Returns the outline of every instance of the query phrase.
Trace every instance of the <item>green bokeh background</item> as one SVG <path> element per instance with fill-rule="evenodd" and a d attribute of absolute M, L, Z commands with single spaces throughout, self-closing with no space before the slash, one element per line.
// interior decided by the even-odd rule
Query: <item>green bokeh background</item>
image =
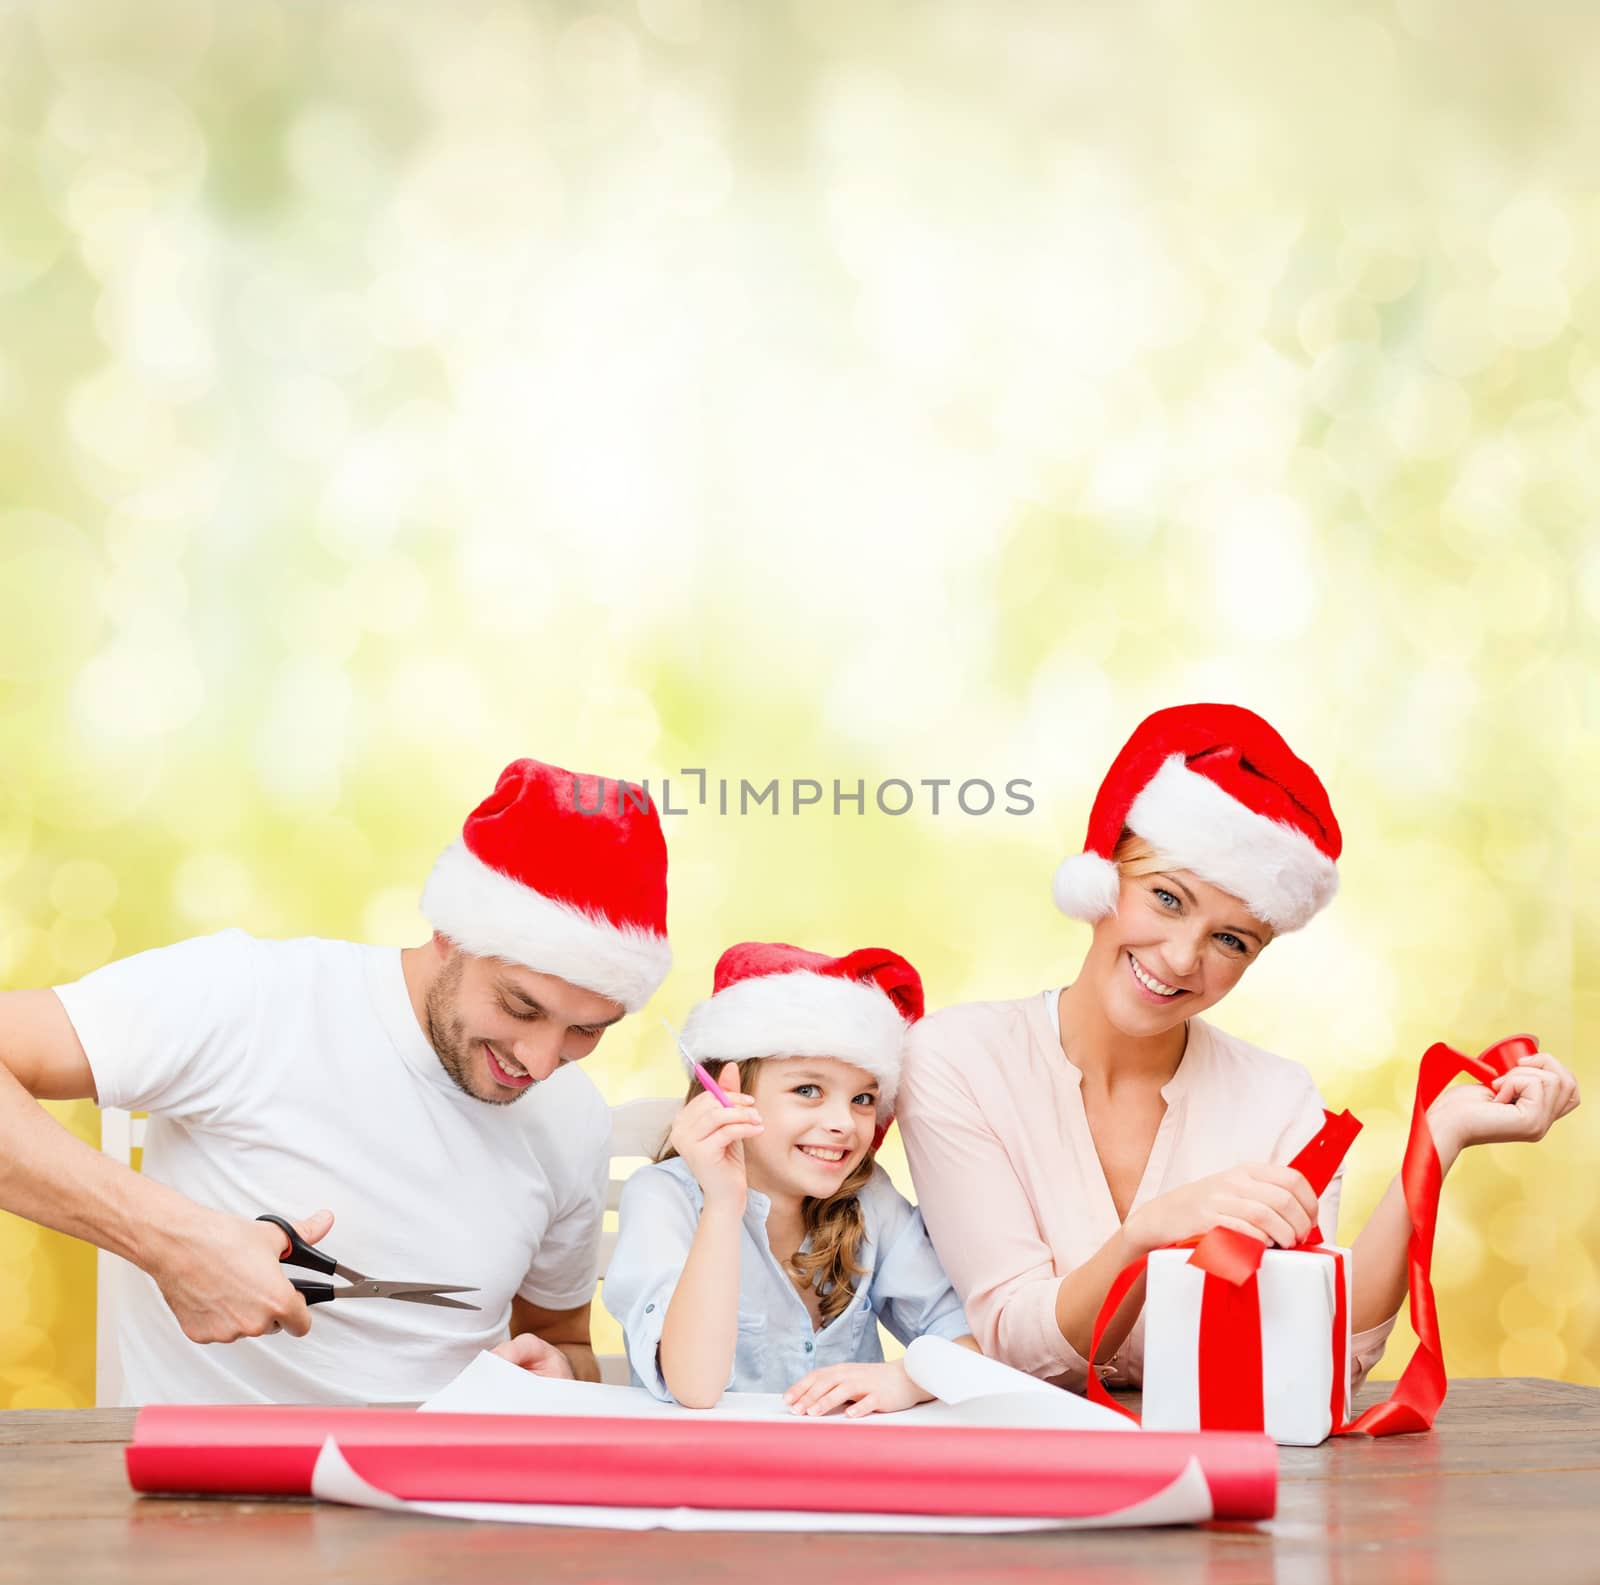
<path fill-rule="evenodd" d="M 1596 1084 L 1594 734 L 1600 715 L 1600 242 L 1592 7 L 1441 0 L 1324 4 L 616 0 L 592 5 L 53 1 L 0 7 L 0 986 L 59 984 L 119 955 L 223 926 L 402 943 L 423 935 L 415 900 L 429 864 L 505 760 L 521 753 L 635 779 L 700 765 L 715 779 L 1030 778 L 1032 815 L 811 811 L 670 817 L 675 969 L 650 1014 L 609 1034 L 591 1065 L 613 1100 L 678 1088 L 654 1009 L 680 1020 L 724 944 L 745 936 L 902 948 L 924 969 L 932 1003 L 1022 994 L 1071 977 L 1087 934 L 1050 907 L 1050 868 L 1079 843 L 1094 787 L 1129 728 L 1153 707 L 1209 696 L 1261 709 L 1324 774 L 1348 838 L 1337 906 L 1255 966 L 1218 1021 L 1309 1066 L 1331 1102 L 1361 1115 L 1342 1232 L 1350 1238 L 1399 1161 L 1417 1056 L 1436 1037 L 1474 1048 L 1524 1027 Z M 1449 1183 L 1435 1264 L 1451 1370 L 1600 1380 L 1593 1122 L 1580 1112 L 1540 1146 L 1476 1150 Z M 93 1252 L 0 1215 L 0 1408 L 87 1404 L 93 1393 Z M 92 1106 L 53 1109 L 94 1141 Z"/>

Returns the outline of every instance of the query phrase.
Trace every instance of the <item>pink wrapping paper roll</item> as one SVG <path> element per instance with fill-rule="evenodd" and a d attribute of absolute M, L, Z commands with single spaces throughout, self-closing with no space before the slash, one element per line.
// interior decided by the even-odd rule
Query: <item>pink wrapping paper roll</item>
<path fill-rule="evenodd" d="M 1194 1458 L 1206 1477 L 1217 1519 L 1262 1520 L 1276 1510 L 1276 1448 L 1262 1433 L 1119 1433 L 965 1427 L 850 1428 L 812 1422 L 670 1421 L 543 1416 L 420 1414 L 407 1410 L 178 1406 L 142 1409 L 126 1454 L 130 1483 L 142 1493 L 308 1495 L 319 1448 L 332 1435 L 357 1473 L 398 1496 L 420 1501 L 483 1501 L 649 1507 L 709 1506 L 709 1474 L 720 1471 L 713 1505 L 720 1508 L 1077 1519 L 1120 1510 L 1163 1491 Z"/>

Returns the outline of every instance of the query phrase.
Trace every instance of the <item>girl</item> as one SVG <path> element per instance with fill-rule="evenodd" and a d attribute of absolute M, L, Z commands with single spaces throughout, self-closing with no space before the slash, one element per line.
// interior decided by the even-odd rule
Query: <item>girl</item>
<path fill-rule="evenodd" d="M 1085 853 L 1066 859 L 1055 876 L 1058 907 L 1095 925 L 1091 947 L 1073 984 L 1020 1000 L 956 1006 L 922 1022 L 910 1040 L 899 1117 L 912 1174 L 934 1243 L 965 1301 L 985 1353 L 1061 1385 L 1085 1387 L 1093 1322 L 1115 1275 L 1141 1254 L 1221 1225 L 1290 1248 L 1314 1225 L 1334 1236 L 1342 1177 L 1317 1201 L 1304 1177 L 1285 1166 L 1323 1124 L 1323 1102 L 1305 1069 L 1229 1035 L 1198 1016 L 1223 998 L 1276 935 L 1300 927 L 1333 898 L 1341 836 L 1321 782 L 1261 717 L 1232 705 L 1195 705 L 1160 711 L 1139 726 L 1112 766 L 1092 810 Z M 1528 1058 L 1489 1089 L 1475 1082 L 1446 1089 L 1427 1114 L 1443 1170 L 1471 1143 L 1538 1139 L 1579 1101 L 1574 1079 L 1560 1063 L 1543 1054 Z M 1409 1217 L 1397 1178 L 1353 1246 L 1354 1382 L 1378 1359 L 1406 1288 Z M 1142 1281 L 1120 1307 L 1093 1368 L 1113 1385 L 1142 1381 Z"/>
<path fill-rule="evenodd" d="M 631 1176 L 620 1199 L 618 1245 L 603 1286 L 604 1303 L 623 1327 L 633 1379 L 658 1397 L 696 1408 L 714 1406 L 724 1390 L 782 1392 L 795 1413 L 821 1415 L 842 1407 L 852 1416 L 906 1408 L 928 1398 L 898 1363 L 884 1363 L 877 1327 L 880 1320 L 904 1343 L 927 1332 L 976 1347 L 959 1300 L 934 1255 L 920 1215 L 898 1192 L 873 1157 L 894 1106 L 906 1028 L 924 1009 L 920 977 L 904 957 L 866 948 L 837 959 L 781 944 L 743 943 L 724 952 L 715 969 L 713 995 L 690 1011 L 684 1045 L 715 1076 L 731 1107 L 693 1082 L 662 1159 Z"/>

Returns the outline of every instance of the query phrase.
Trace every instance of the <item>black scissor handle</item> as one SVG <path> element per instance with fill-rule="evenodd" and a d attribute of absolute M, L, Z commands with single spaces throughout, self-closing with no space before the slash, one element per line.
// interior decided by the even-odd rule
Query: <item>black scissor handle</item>
<path fill-rule="evenodd" d="M 310 1279 L 290 1278 L 291 1285 L 302 1295 L 307 1306 L 330 1301 L 336 1297 L 337 1290 L 332 1284 L 320 1282 Z"/>
<path fill-rule="evenodd" d="M 333 1257 L 304 1241 L 289 1221 L 280 1216 L 268 1213 L 255 1218 L 275 1225 L 289 1238 L 291 1248 L 280 1256 L 281 1263 L 330 1275 L 337 1271 L 337 1262 Z M 328 1284 L 311 1284 L 312 1288 L 327 1288 L 327 1298 L 334 1296 Z M 295 1287 L 305 1293 L 299 1282 L 294 1282 Z M 307 1302 L 319 1302 L 308 1297 Z"/>

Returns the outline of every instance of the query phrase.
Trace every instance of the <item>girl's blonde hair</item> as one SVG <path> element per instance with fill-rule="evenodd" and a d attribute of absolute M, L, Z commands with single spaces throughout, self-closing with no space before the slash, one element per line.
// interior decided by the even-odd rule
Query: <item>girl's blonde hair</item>
<path fill-rule="evenodd" d="M 788 1264 L 789 1275 L 802 1287 L 813 1287 L 818 1294 L 822 1324 L 827 1325 L 847 1308 L 855 1295 L 855 1282 L 867 1269 L 856 1259 L 866 1232 L 858 1195 L 873 1173 L 876 1147 L 870 1147 L 860 1162 L 828 1198 L 805 1197 L 801 1206 L 803 1237 L 809 1236 L 810 1249 L 799 1248 Z M 763 1057 L 739 1061 L 739 1082 L 742 1093 L 751 1094 Z M 668 1141 L 656 1158 L 659 1163 L 678 1154 Z M 702 1090 L 698 1080 L 691 1078 L 685 1100 L 691 1100 Z"/>

